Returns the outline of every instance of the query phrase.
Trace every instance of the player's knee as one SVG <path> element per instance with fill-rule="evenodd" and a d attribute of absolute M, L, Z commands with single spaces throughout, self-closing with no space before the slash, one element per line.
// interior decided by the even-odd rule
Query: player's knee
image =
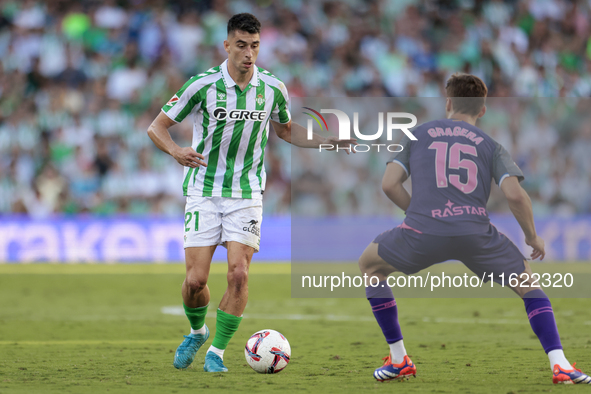
<path fill-rule="evenodd" d="M 523 288 L 523 290 L 521 291 L 517 291 L 518 295 L 522 298 L 530 298 L 543 299 L 547 299 L 548 301 L 548 297 L 544 291 L 540 288 L 528 288 L 530 289 Z"/>
<path fill-rule="evenodd" d="M 520 286 L 512 289 L 522 298 L 524 298 L 529 297 L 526 295 L 532 291 L 536 289 L 534 287 L 533 289 L 531 284 L 524 283 Z"/>
<path fill-rule="evenodd" d="M 522 298 L 524 298 L 528 296 L 526 294 L 534 290 L 539 289 L 533 279 L 530 280 L 524 280 L 519 283 L 517 287 L 512 287 L 512 290 L 516 293 Z M 537 296 L 535 297 L 539 297 L 539 292 L 536 292 Z M 542 293 L 544 292 L 540 290 Z"/>
<path fill-rule="evenodd" d="M 247 287 L 248 279 L 248 271 L 246 266 L 242 265 L 233 268 L 232 270 L 228 272 L 228 278 L 227 276 L 229 286 L 234 290 L 238 292 L 242 290 Z"/>
<path fill-rule="evenodd" d="M 191 292 L 199 293 L 200 292 L 204 289 L 207 284 L 207 280 L 205 278 L 195 277 L 187 277 L 186 279 L 186 283 Z"/>

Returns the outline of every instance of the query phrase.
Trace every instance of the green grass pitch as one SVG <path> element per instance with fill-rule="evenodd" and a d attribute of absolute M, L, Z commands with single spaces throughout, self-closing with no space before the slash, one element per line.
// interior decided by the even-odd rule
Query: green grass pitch
<path fill-rule="evenodd" d="M 184 275 L 184 265 L 46 265 L 0 265 L 0 393 L 25 392 L 83 393 L 88 392 L 174 393 L 191 392 L 331 392 L 490 393 L 588 392 L 589 386 L 559 387 L 552 385 L 548 360 L 528 323 L 522 301 L 516 298 L 494 299 L 397 299 L 406 347 L 418 369 L 417 377 L 403 382 L 377 383 L 371 375 L 389 351 L 365 299 L 291 299 L 290 294 L 290 266 L 286 264 L 254 264 L 251 269 L 249 302 L 240 328 L 226 351 L 225 362 L 230 371 L 225 374 L 206 374 L 202 369 L 204 354 L 215 331 L 215 317 L 205 319 L 213 334 L 189 370 L 179 371 L 172 366 L 173 352 L 189 329 L 185 316 L 163 313 L 163 309 L 174 312 L 181 306 L 180 288 Z M 553 304 L 567 357 L 589 374 L 591 370 L 591 313 L 588 299 L 554 299 Z M 248 367 L 244 358 L 244 344 L 251 334 L 263 328 L 277 329 L 289 339 L 293 357 L 286 369 L 277 375 L 258 375 Z M 209 282 L 213 306 L 217 305 L 225 288 L 225 264 L 214 264 Z"/>

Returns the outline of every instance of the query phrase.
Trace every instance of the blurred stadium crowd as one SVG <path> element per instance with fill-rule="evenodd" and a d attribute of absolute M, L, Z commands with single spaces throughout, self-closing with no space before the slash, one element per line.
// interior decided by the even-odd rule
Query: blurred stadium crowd
<path fill-rule="evenodd" d="M 183 211 L 182 170 L 173 159 L 157 151 L 144 132 L 161 107 L 190 76 L 221 63 L 227 57 L 222 47 L 228 18 L 236 12 L 252 12 L 262 21 L 261 50 L 256 64 L 269 70 L 285 82 L 292 97 L 442 97 L 445 79 L 455 71 L 471 72 L 483 78 L 494 97 L 589 97 L 591 93 L 591 1 L 560 0 L 494 1 L 465 0 L 451 1 L 383 0 L 306 1 L 302 0 L 175 1 L 151 0 L 62 1 L 0 0 L 0 213 L 18 212 L 41 218 L 53 213 L 146 214 L 177 215 Z M 591 123 L 582 121 L 588 114 L 589 100 L 573 105 L 581 122 L 564 132 L 559 121 L 523 110 L 514 122 L 500 111 L 494 119 L 505 119 L 490 132 L 513 153 L 529 176 L 527 187 L 532 194 L 538 212 L 590 213 Z M 267 214 L 288 214 L 292 197 L 314 195 L 314 171 L 290 171 L 290 146 L 271 137 L 265 154 L 268 177 L 265 209 Z M 352 193 L 339 182 L 323 183 L 317 212 L 357 214 L 365 212 L 363 206 L 379 208 L 385 199 L 377 191 Z M 339 158 L 345 173 L 354 174 L 352 179 L 380 181 L 383 167 L 356 165 Z M 193 126 L 188 119 L 172 131 L 174 140 L 189 145 Z M 298 151 L 294 162 L 305 159 L 310 152 Z M 503 210 L 493 199 L 491 207 Z"/>

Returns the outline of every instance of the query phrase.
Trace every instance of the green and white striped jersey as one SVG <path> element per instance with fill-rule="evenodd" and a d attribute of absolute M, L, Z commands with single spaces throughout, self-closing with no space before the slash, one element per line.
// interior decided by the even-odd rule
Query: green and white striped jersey
<path fill-rule="evenodd" d="M 289 107 L 290 102 L 286 87 L 281 81 L 267 71 L 255 66 L 252 78 L 245 90 L 241 91 L 229 74 L 226 60 L 223 64 L 193 77 L 163 106 L 162 110 L 175 122 L 180 122 L 191 113 L 194 118 L 192 147 L 199 153 L 203 154 L 208 167 L 184 168 L 183 195 L 210 196 L 240 198 L 252 198 L 261 195 L 264 190 L 266 177 L 263 160 L 268 137 L 268 118 L 280 123 L 288 123 L 291 118 Z"/>

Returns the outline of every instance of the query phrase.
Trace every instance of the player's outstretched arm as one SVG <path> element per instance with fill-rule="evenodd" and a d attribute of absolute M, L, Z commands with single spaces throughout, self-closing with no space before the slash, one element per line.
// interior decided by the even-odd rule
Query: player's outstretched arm
<path fill-rule="evenodd" d="M 539 256 L 542 261 L 545 255 L 544 244 L 543 239 L 537 235 L 534 222 L 531 200 L 527 193 L 520 185 L 517 176 L 508 176 L 501 184 L 501 189 L 505 195 L 508 201 L 510 209 L 524 232 L 526 243 L 533 248 L 531 255 L 531 259 L 537 259 Z"/>
<path fill-rule="evenodd" d="M 314 133 L 311 140 L 307 138 L 307 129 L 300 125 L 291 121 L 283 124 L 271 120 L 271 123 L 278 137 L 296 146 L 304 148 L 318 148 L 322 145 L 325 145 L 326 150 L 332 150 L 349 148 L 349 151 L 345 150 L 348 154 L 351 149 L 351 145 L 356 145 L 359 143 L 354 139 L 340 140 L 335 137 L 326 138 Z"/>
<path fill-rule="evenodd" d="M 159 149 L 175 158 L 180 165 L 194 168 L 200 166 L 208 166 L 203 160 L 204 156 L 198 153 L 192 147 L 180 147 L 173 141 L 168 130 L 171 127 L 177 123 L 168 117 L 165 113 L 161 112 L 159 114 L 148 128 L 147 132 L 149 137 Z"/>
<path fill-rule="evenodd" d="M 385 173 L 382 180 L 382 189 L 389 199 L 394 202 L 397 206 L 406 211 L 410 205 L 411 197 L 407 190 L 403 187 L 403 182 L 407 179 L 407 175 L 404 169 L 396 163 L 389 162 L 387 165 Z"/>

